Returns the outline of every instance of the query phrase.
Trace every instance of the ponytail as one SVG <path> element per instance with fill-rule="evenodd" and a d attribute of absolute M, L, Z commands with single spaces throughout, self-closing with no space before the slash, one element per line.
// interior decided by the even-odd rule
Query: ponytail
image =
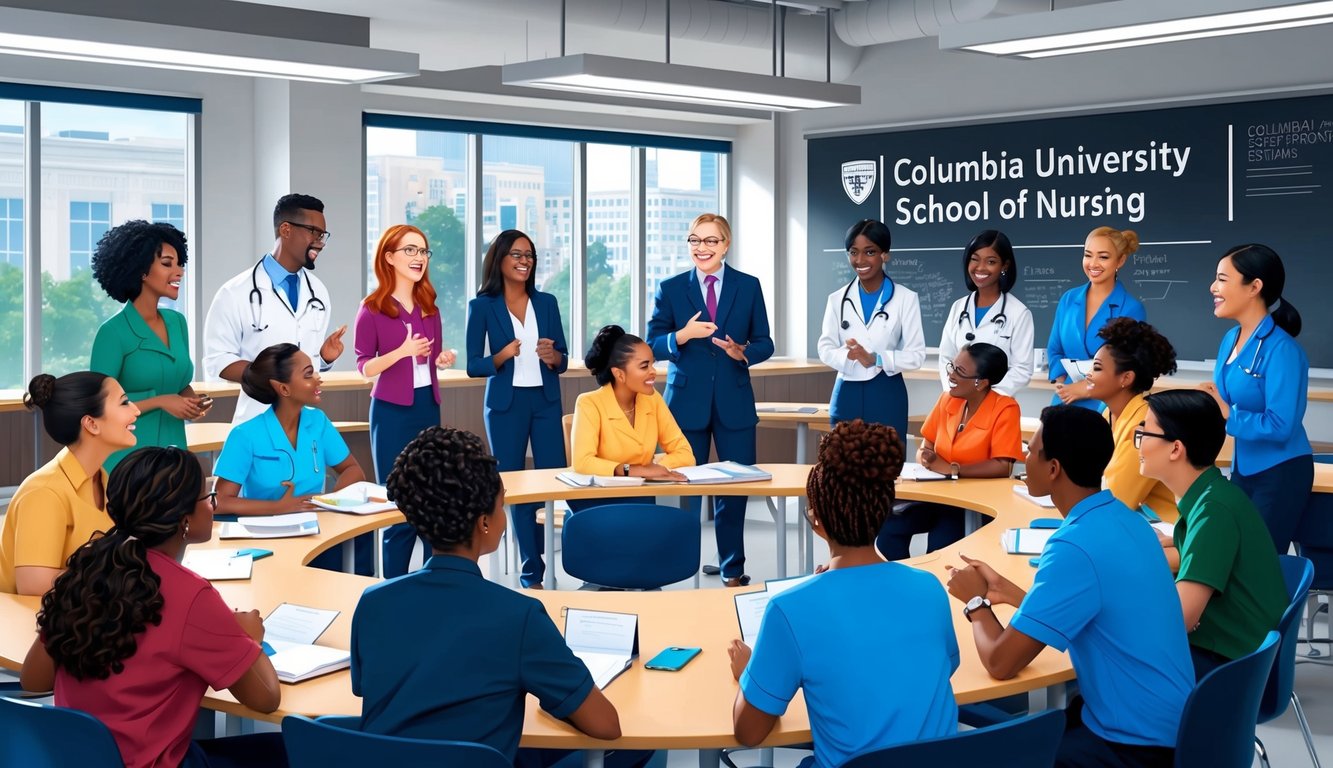
<path fill-rule="evenodd" d="M 1233 266 L 1241 276 L 1244 284 L 1250 284 L 1256 279 L 1262 280 L 1260 296 L 1277 326 L 1294 338 L 1299 335 L 1302 325 L 1300 314 L 1283 296 L 1285 285 L 1285 268 L 1279 255 L 1267 245 L 1254 243 L 1232 247 L 1223 257 L 1230 259 Z"/>

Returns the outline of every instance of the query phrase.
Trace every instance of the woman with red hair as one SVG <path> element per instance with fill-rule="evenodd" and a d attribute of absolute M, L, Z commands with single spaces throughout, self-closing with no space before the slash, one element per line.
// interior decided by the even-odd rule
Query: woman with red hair
<path fill-rule="evenodd" d="M 411 225 L 393 225 L 384 232 L 375 248 L 374 269 L 378 286 L 362 303 L 355 321 L 355 348 L 358 369 L 366 378 L 374 380 L 369 416 L 372 451 L 377 482 L 384 483 L 403 447 L 423 429 L 440 424 L 438 379 L 436 368 L 449 368 L 455 363 L 455 351 L 443 348 L 441 319 L 435 304 L 436 293 L 428 276 L 431 253 L 424 232 Z M 410 525 L 400 524 L 385 530 L 383 549 L 383 577 L 390 578 L 406 574 L 416 536 Z"/>

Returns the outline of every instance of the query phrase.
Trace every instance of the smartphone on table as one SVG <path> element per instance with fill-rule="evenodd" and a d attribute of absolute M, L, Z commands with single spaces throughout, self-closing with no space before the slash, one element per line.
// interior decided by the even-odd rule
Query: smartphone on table
<path fill-rule="evenodd" d="M 702 651 L 697 647 L 676 647 L 672 646 L 664 649 L 645 664 L 645 670 L 678 671 Z"/>

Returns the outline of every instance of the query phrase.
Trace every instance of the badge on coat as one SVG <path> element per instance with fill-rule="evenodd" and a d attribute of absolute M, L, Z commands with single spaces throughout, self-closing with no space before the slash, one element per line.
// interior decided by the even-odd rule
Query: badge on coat
<path fill-rule="evenodd" d="M 847 196 L 856 204 L 862 204 L 874 190 L 878 173 L 877 163 L 873 160 L 856 160 L 842 163 L 841 168 L 842 185 Z"/>

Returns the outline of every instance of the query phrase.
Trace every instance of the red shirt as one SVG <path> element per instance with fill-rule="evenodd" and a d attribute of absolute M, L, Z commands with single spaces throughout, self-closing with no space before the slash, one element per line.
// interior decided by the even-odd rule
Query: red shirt
<path fill-rule="evenodd" d="M 261 649 L 242 629 L 217 591 L 205 580 L 156 550 L 148 550 L 149 565 L 160 578 L 163 598 L 162 621 L 136 637 L 137 651 L 124 662 L 124 671 L 104 680 L 78 679 L 58 668 L 54 684 L 55 704 L 85 711 L 102 721 L 113 734 L 127 768 L 178 768 L 186 754 L 200 703 L 208 686 L 222 691 L 236 683 L 253 664 Z"/>

